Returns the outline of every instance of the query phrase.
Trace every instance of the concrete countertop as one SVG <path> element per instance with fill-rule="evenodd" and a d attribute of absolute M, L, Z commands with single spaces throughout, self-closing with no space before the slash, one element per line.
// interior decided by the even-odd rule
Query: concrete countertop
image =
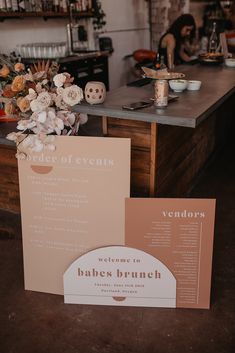
<path fill-rule="evenodd" d="M 162 124 L 195 128 L 199 124 L 205 119 L 235 92 L 235 69 L 223 66 L 205 66 L 197 64 L 195 65 L 189 65 L 179 66 L 175 71 L 184 73 L 187 80 L 199 80 L 203 82 L 200 91 L 185 91 L 181 93 L 176 93 L 179 97 L 177 100 L 169 103 L 168 107 L 161 109 L 157 109 L 154 105 L 144 109 L 133 111 L 122 110 L 122 106 L 127 105 L 131 103 L 149 99 L 154 97 L 154 86 L 153 82 L 143 87 L 132 87 L 124 86 L 108 93 L 104 104 L 98 105 L 90 105 L 84 102 L 76 107 L 76 111 L 93 115 L 143 121 L 148 122 L 154 122 Z"/>

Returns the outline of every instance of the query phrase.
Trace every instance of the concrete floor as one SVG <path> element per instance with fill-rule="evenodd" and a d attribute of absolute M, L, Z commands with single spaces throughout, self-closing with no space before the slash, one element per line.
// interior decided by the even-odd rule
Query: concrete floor
<path fill-rule="evenodd" d="M 6 228 L 0 238 L 0 352 L 5 353 L 119 353 L 177 353 L 205 353 L 209 352 L 224 353 L 232 353 L 234 346 L 235 320 L 234 306 L 235 273 L 235 165 L 234 161 L 235 145 L 224 148 L 214 159 L 200 177 L 196 186 L 192 191 L 190 197 L 211 198 L 216 198 L 217 202 L 212 287 L 211 304 L 211 310 L 140 308 L 64 305 L 62 296 L 44 294 L 24 290 L 22 250 L 19 216 L 8 215 L 0 211 L 0 221 L 3 225 L 9 216 L 12 225 L 10 233 Z"/>

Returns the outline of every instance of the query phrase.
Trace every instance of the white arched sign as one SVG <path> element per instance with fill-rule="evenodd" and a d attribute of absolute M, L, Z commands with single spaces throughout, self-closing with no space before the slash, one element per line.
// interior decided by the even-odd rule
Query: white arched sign
<path fill-rule="evenodd" d="M 176 280 L 171 272 L 161 261 L 149 254 L 140 250 L 123 246 L 109 246 L 93 250 L 83 255 L 73 262 L 64 275 L 64 289 L 65 303 L 82 304 L 130 306 L 163 307 L 176 307 Z"/>

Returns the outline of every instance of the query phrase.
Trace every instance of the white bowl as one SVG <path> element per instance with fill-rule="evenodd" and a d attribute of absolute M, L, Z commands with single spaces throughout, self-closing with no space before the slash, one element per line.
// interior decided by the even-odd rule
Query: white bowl
<path fill-rule="evenodd" d="M 188 81 L 186 80 L 179 79 L 177 80 L 170 80 L 169 83 L 171 89 L 175 92 L 180 92 L 184 91 L 187 87 Z"/>
<path fill-rule="evenodd" d="M 228 67 L 235 67 L 235 59 L 233 58 L 227 58 L 229 59 L 225 59 L 225 65 Z"/>
<path fill-rule="evenodd" d="M 193 80 L 189 80 L 188 83 L 187 89 L 192 91 L 199 90 L 200 90 L 201 85 L 201 81 Z"/>

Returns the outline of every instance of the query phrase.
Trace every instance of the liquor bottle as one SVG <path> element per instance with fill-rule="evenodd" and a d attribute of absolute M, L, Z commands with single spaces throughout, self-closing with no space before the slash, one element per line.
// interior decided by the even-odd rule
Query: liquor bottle
<path fill-rule="evenodd" d="M 17 0 L 13 0 L 11 1 L 12 3 L 12 11 L 15 12 L 19 11 L 18 5 L 18 1 Z"/>
<path fill-rule="evenodd" d="M 42 12 L 42 1 L 40 0 L 35 0 L 35 11 L 38 12 Z"/>
<path fill-rule="evenodd" d="M 48 10 L 48 1 L 46 0 L 42 0 L 42 10 L 43 12 L 47 12 Z"/>
<path fill-rule="evenodd" d="M 45 0 L 44 3 L 45 8 L 46 6 L 46 11 L 49 12 L 51 12 L 53 7 L 53 0 Z"/>
<path fill-rule="evenodd" d="M 12 4 L 11 0 L 6 0 L 6 7 L 7 11 L 10 11 L 8 12 L 12 11 Z"/>
<path fill-rule="evenodd" d="M 53 0 L 53 11 L 55 12 L 59 12 L 60 9 L 59 4 L 59 0 Z"/>
<path fill-rule="evenodd" d="M 63 12 L 67 12 L 68 11 L 67 2 L 66 0 L 63 0 L 62 4 L 63 10 Z"/>
<path fill-rule="evenodd" d="M 84 11 L 84 13 L 87 9 L 87 5 L 86 0 L 82 0 L 82 11 Z"/>
<path fill-rule="evenodd" d="M 88 0 L 88 10 L 92 10 L 92 0 Z"/>
<path fill-rule="evenodd" d="M 5 11 L 6 9 L 6 1 L 4 0 L 0 0 L 0 11 Z"/>
<path fill-rule="evenodd" d="M 27 12 L 31 12 L 32 11 L 31 4 L 30 0 L 24 0 L 25 6 L 26 13 Z"/>
<path fill-rule="evenodd" d="M 46 10 L 50 12 L 53 11 L 53 0 L 48 0 L 47 2 L 47 6 L 48 10 Z"/>
<path fill-rule="evenodd" d="M 77 0 L 75 6 L 75 8 L 77 12 L 81 12 L 82 10 L 82 1 L 81 0 Z"/>
<path fill-rule="evenodd" d="M 60 12 L 67 12 L 67 1 L 65 0 L 60 0 L 59 4 L 60 10 Z"/>
<path fill-rule="evenodd" d="M 31 10 L 32 12 L 36 12 L 36 0 L 32 0 L 30 1 L 31 3 Z"/>
<path fill-rule="evenodd" d="M 158 52 L 154 63 L 154 65 L 156 70 L 159 70 L 160 68 L 160 55 Z"/>
<path fill-rule="evenodd" d="M 216 22 L 214 22 L 213 25 L 213 27 L 211 35 L 209 41 L 209 53 L 215 53 L 217 48 L 217 42 L 218 40 L 216 30 Z"/>
<path fill-rule="evenodd" d="M 25 1 L 23 0 L 18 0 L 18 7 L 20 12 L 24 12 L 25 10 Z"/>

